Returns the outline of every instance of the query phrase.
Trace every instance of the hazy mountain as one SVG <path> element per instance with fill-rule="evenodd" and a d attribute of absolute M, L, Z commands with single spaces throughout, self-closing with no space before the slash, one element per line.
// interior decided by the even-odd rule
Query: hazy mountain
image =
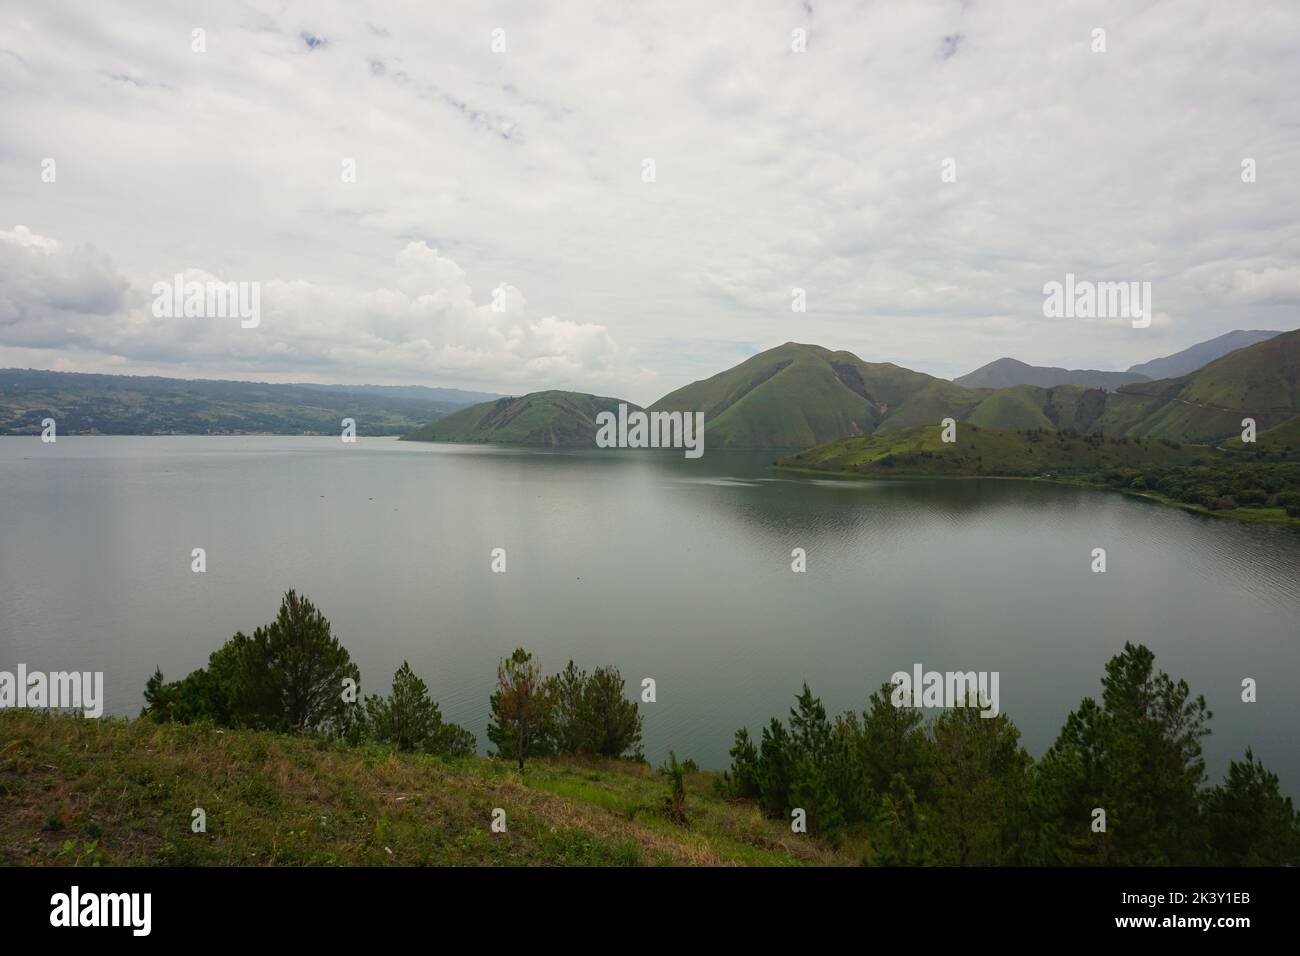
<path fill-rule="evenodd" d="M 1021 385 L 1032 385 L 1046 388 L 1070 384 L 1110 390 L 1125 384 L 1148 380 L 1149 376 L 1132 372 L 1085 370 L 1068 370 L 1063 368 L 1035 366 L 1024 363 L 1012 358 L 1001 358 L 953 380 L 957 384 L 973 388 L 1004 388 Z"/>
<path fill-rule="evenodd" d="M 354 418 L 360 434 L 400 434 L 464 406 L 475 393 L 456 390 L 409 387 L 284 384 L 58 372 L 37 370 L 0 369 L 0 434 L 37 434 L 45 417 L 54 418 L 60 434 L 113 434 L 338 433 L 344 417 Z"/>
<path fill-rule="evenodd" d="M 1277 331 L 1255 330 L 1246 331 L 1237 330 L 1197 344 L 1174 354 L 1129 367 L 1128 372 L 1142 375 L 1149 379 L 1162 379 L 1186 375 L 1233 351 L 1262 342 L 1281 334 Z"/>
<path fill-rule="evenodd" d="M 601 410 L 617 413 L 620 402 L 628 405 L 630 411 L 640 407 L 620 399 L 575 392 L 550 390 L 532 393 L 519 397 L 507 397 L 465 408 L 419 428 L 403 438 L 414 441 L 481 442 L 560 446 L 594 446 L 597 429 L 595 418 Z"/>
<path fill-rule="evenodd" d="M 1107 398 L 1105 410 L 1094 425 L 1108 434 L 1163 437 L 1194 442 L 1215 442 L 1241 433 L 1243 417 L 1252 417 L 1261 431 L 1279 425 L 1300 412 L 1300 330 L 1277 334 L 1254 345 L 1235 350 L 1188 375 L 1125 386 Z"/>
<path fill-rule="evenodd" d="M 413 385 L 392 386 L 388 385 L 327 385 L 307 383 L 298 383 L 297 387 L 327 391 L 374 395 L 380 397 L 393 397 L 463 407 L 503 397 L 498 393 L 489 393 L 448 388 Z"/>

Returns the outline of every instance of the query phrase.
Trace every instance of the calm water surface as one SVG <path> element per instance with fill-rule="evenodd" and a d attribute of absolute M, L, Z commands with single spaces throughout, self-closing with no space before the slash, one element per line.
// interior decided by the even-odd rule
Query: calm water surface
<path fill-rule="evenodd" d="M 785 712 L 805 679 L 833 712 L 863 706 L 871 689 L 918 661 L 931 670 L 1000 670 L 1001 708 L 1021 727 L 1028 750 L 1039 755 L 1083 696 L 1099 694 L 1104 663 L 1129 640 L 1148 644 L 1161 667 L 1205 695 L 1215 715 L 1205 751 L 1213 780 L 1249 745 L 1280 776 L 1288 793 L 1300 791 L 1300 533 L 1199 516 L 1105 492 L 1012 481 L 849 482 L 791 479 L 769 470 L 772 453 L 710 451 L 694 462 L 672 453 L 555 451 L 302 437 L 62 437 L 52 446 L 33 438 L 0 438 L 0 669 L 104 671 L 108 713 L 136 715 L 152 669 L 180 678 L 235 632 L 270 622 L 286 589 L 303 591 L 322 609 L 362 670 L 364 691 L 384 691 L 404 659 L 426 680 L 447 718 L 470 727 L 483 745 L 496 661 L 519 645 L 534 651 L 547 670 L 614 663 L 637 690 L 642 677 L 656 678 L 659 700 L 643 706 L 647 755 L 658 762 L 670 747 L 704 766 L 725 767 L 733 731 Z M 1240 681 L 1249 675 L 1259 681 L 1259 703 L 1240 703 Z M 1089 572 L 1093 547 L 1107 548 L 1108 573 Z M 791 573 L 791 549 L 807 549 L 808 573 Z M 507 573 L 490 573 L 490 552 L 507 549 Z M 189 570 L 194 547 L 207 549 L 207 574 Z"/>

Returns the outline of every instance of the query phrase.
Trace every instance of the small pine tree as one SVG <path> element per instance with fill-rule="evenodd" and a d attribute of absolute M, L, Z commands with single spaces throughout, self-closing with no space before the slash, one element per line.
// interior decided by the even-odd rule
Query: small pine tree
<path fill-rule="evenodd" d="M 543 679 L 539 668 L 529 653 L 519 648 L 508 658 L 502 659 L 498 668 L 497 688 L 490 698 L 492 717 L 488 730 L 488 737 L 496 746 L 498 756 L 517 760 L 519 770 L 523 772 L 527 757 L 551 752 L 553 734 L 552 715 L 554 703 L 550 684 Z"/>
<path fill-rule="evenodd" d="M 660 773 L 669 779 L 670 792 L 664 799 L 664 813 L 671 821 L 680 825 L 687 825 L 687 816 L 685 806 L 685 772 L 672 750 L 669 750 L 668 760 L 660 769 Z"/>
<path fill-rule="evenodd" d="M 367 697 L 365 701 L 366 720 L 372 736 L 377 742 L 394 744 L 400 751 L 411 752 L 435 737 L 442 724 L 440 709 L 429 695 L 426 684 L 413 673 L 408 662 L 404 661 L 394 676 L 391 695 L 386 698 L 375 695 Z"/>
<path fill-rule="evenodd" d="M 1278 776 L 1264 768 L 1248 748 L 1243 762 L 1231 761 L 1225 781 L 1208 793 L 1205 805 L 1211 864 L 1221 866 L 1300 866 L 1300 816 L 1295 811 L 1291 798 L 1281 795 Z"/>

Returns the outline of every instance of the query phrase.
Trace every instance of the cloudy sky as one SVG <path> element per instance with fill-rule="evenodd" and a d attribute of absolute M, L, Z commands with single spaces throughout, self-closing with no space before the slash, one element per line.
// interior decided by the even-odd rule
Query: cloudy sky
<path fill-rule="evenodd" d="M 432 384 L 511 392 L 558 386 L 645 401 L 791 339 L 952 377 L 1005 354 L 1038 364 L 1120 369 L 1233 329 L 1300 327 L 1300 56 L 1300 4 L 1197 2 L 687 2 L 135 3 L 0 2 L 0 366 L 296 381 Z M 1070 273 L 1093 280 L 1151 281 L 1155 323 L 1043 317 L 1043 284 Z M 251 330 L 234 319 L 153 317 L 151 287 L 174 276 L 260 283 L 262 320 Z M 807 312 L 792 312 L 792 289 L 806 289 Z M 1245 159 L 1254 160 L 1256 182 L 1242 182 Z"/>

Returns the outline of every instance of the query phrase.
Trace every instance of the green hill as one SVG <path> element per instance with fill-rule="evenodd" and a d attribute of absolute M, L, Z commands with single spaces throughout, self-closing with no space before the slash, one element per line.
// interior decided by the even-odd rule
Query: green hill
<path fill-rule="evenodd" d="M 1223 447 L 1235 450 L 1258 451 L 1290 457 L 1300 457 L 1300 414 L 1276 426 L 1257 433 L 1256 442 L 1252 445 L 1244 444 L 1239 435 L 1223 442 Z"/>
<path fill-rule="evenodd" d="M 402 386 L 286 384 L 43 371 L 27 369 L 0 369 L 0 435 L 40 434 L 44 417 L 55 418 L 60 435 L 84 434 L 117 435 L 258 433 L 267 434 L 338 434 L 344 417 L 354 418 L 360 435 L 397 435 L 489 396 L 455 389 Z"/>
<path fill-rule="evenodd" d="M 1187 376 L 1125 386 L 1107 398 L 1105 410 L 1094 426 L 1109 435 L 1168 437 L 1182 441 L 1215 442 L 1240 434 L 1242 417 L 1253 417 L 1261 430 L 1278 425 L 1300 412 L 1300 330 L 1295 330 L 1229 353 Z"/>
<path fill-rule="evenodd" d="M 1077 384 L 1044 386 L 1025 384 L 996 389 L 970 388 L 888 363 L 868 363 L 849 352 L 790 342 L 752 357 L 734 367 L 670 393 L 649 406 L 651 411 L 704 412 L 707 448 L 808 448 L 846 437 L 893 433 L 918 426 L 936 426 L 946 416 L 988 429 L 1052 429 L 1214 444 L 1239 433 L 1243 416 L 1253 416 L 1262 430 L 1277 425 L 1300 412 L 1296 383 L 1300 366 L 1300 329 L 1233 352 L 1182 378 L 1131 383 L 1114 392 Z M 587 446 L 594 443 L 596 413 L 616 409 L 620 400 L 570 392 L 549 391 L 474 405 L 418 429 L 406 437 L 417 440 Z"/>
<path fill-rule="evenodd" d="M 461 865 L 854 865 L 861 859 L 861 847 L 837 847 L 791 832 L 788 822 L 764 818 L 754 803 L 726 801 L 714 792 L 715 772 L 692 772 L 685 777 L 689 828 L 671 823 L 660 810 L 668 785 L 650 765 L 617 760 L 552 759 L 531 761 L 522 775 L 507 761 L 479 758 L 452 759 L 325 743 L 310 737 L 139 720 L 86 719 L 7 709 L 0 712 L 0 866 L 345 865 L 372 866 Z M 491 832 L 492 813 L 498 807 L 506 810 L 506 833 Z M 207 832 L 191 832 L 192 809 L 205 809 Z"/>
<path fill-rule="evenodd" d="M 1044 428 L 1051 429 L 1056 427 L 1046 414 L 1046 390 L 1028 385 L 1023 385 L 997 390 L 978 404 L 965 419 L 973 424 L 990 428 L 994 427 L 1018 429 L 1023 428 Z"/>
<path fill-rule="evenodd" d="M 707 447 L 789 448 L 805 447 L 849 435 L 865 435 L 880 430 L 895 430 L 953 415 L 963 415 L 978 404 L 983 395 L 940 379 L 887 363 L 868 363 L 850 353 L 790 342 L 755 356 L 730 369 L 670 393 L 649 406 L 651 411 L 704 411 Z"/>
<path fill-rule="evenodd" d="M 1261 436 L 1265 448 L 1255 454 L 1152 437 L 1137 439 L 1041 429 L 1010 431 L 958 423 L 955 443 L 943 443 L 941 426 L 924 426 L 897 433 L 843 439 L 782 458 L 775 464 L 785 469 L 843 476 L 890 477 L 1013 477 L 1058 479 L 1136 493 L 1190 510 L 1219 514 L 1242 520 L 1300 527 L 1300 424 L 1293 420 Z"/>
<path fill-rule="evenodd" d="M 621 399 L 596 396 L 583 393 L 553 390 L 532 393 L 519 397 L 508 397 L 471 406 L 423 426 L 404 436 L 403 440 L 472 443 L 478 442 L 557 446 L 594 446 L 598 427 L 595 422 L 596 415 L 603 411 L 617 412 Z M 631 411 L 639 406 L 624 402 Z"/>

